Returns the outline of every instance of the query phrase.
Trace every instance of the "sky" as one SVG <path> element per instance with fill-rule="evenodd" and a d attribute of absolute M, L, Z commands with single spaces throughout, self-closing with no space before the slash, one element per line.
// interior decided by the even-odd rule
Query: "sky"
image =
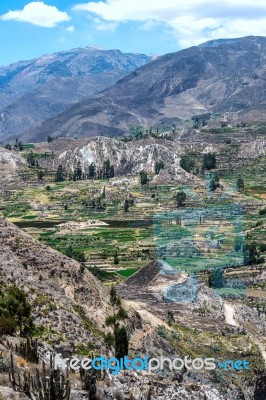
<path fill-rule="evenodd" d="M 119 49 L 124 52 L 142 53 L 159 55 L 177 51 L 183 48 L 199 44 L 211 39 L 241 37 L 251 35 L 266 36 L 266 0 L 145 0 L 109 0 L 82 2 L 82 0 L 46 0 L 40 1 L 18 0 L 0 0 L 0 65 L 5 65 L 21 60 L 26 60 L 55 52 L 93 45 L 107 49 Z"/>

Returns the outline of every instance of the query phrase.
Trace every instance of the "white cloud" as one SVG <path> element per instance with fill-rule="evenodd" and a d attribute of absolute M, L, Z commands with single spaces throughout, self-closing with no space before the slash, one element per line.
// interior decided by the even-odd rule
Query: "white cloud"
<path fill-rule="evenodd" d="M 75 27 L 74 26 L 70 26 L 66 28 L 67 31 L 72 33 L 73 32 L 75 31 Z"/>
<path fill-rule="evenodd" d="M 57 26 L 59 23 L 67 21 L 71 19 L 69 15 L 65 12 L 58 10 L 55 6 L 51 6 L 47 5 L 40 1 L 31 2 L 26 5 L 22 10 L 18 10 L 10 11 L 0 17 L 3 20 L 12 20 L 31 23 L 31 24 L 43 27 L 50 28 Z"/>
<path fill-rule="evenodd" d="M 107 0 L 105 1 L 84 3 L 75 5 L 72 10 L 79 11 L 86 11 L 91 14 L 95 14 L 105 22 L 114 23 L 120 23 L 129 21 L 142 22 L 144 29 L 150 29 L 153 23 L 162 23 L 171 28 L 180 45 L 183 47 L 200 43 L 210 39 L 234 37 L 239 37 L 249 35 L 266 35 L 266 1 L 264 0 L 197 0 L 188 0 L 184 1 L 172 0 Z"/>

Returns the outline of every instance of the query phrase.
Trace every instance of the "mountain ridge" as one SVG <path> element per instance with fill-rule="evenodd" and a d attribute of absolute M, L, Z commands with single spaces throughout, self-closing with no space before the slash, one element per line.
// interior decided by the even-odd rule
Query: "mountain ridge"
<path fill-rule="evenodd" d="M 119 80 L 115 85 L 90 98 L 77 103 L 64 112 L 45 122 L 38 127 L 25 132 L 25 139 L 38 141 L 49 132 L 53 132 L 55 136 L 70 136 L 85 137 L 98 135 L 117 136 L 127 133 L 130 127 L 139 126 L 146 127 L 166 125 L 170 128 L 192 118 L 195 115 L 223 113 L 227 112 L 237 116 L 238 120 L 253 118 L 263 119 L 266 106 L 265 83 L 266 79 L 266 37 L 247 37 L 235 40 L 233 44 L 222 44 L 217 47 L 208 47 L 196 46 L 160 57 Z"/>
<path fill-rule="evenodd" d="M 71 105 L 98 92 L 115 83 L 123 76 L 147 62 L 151 61 L 152 58 L 142 54 L 123 53 L 119 50 L 103 50 L 87 47 L 42 56 L 32 60 L 14 63 L 6 67 L 0 67 L 0 140 L 9 140 L 10 136 L 20 136 L 24 130 L 36 125 L 66 109 Z"/>

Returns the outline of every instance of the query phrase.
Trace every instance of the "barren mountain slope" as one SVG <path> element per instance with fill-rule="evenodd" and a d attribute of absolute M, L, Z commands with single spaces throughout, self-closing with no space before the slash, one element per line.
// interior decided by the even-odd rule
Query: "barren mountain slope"
<path fill-rule="evenodd" d="M 155 126 L 159 124 L 173 125 L 199 114 L 228 112 L 237 114 L 241 120 L 252 116 L 258 120 L 264 118 L 266 103 L 265 76 L 266 72 L 266 38 L 260 37 L 245 37 L 247 38 L 211 42 L 157 58 L 156 60 L 140 68 L 121 80 L 114 86 L 91 98 L 78 103 L 66 111 L 45 122 L 37 129 L 28 129 L 24 136 L 27 140 L 32 139 L 37 140 L 51 132 L 55 135 L 87 137 L 97 134 L 111 136 L 120 135 L 129 130 L 130 126 Z"/>
<path fill-rule="evenodd" d="M 36 125 L 64 110 L 68 107 L 84 98 L 94 94 L 117 82 L 122 77 L 151 60 L 148 56 L 137 54 L 125 54 L 117 50 L 103 50 L 92 47 L 87 47 L 43 56 L 34 60 L 15 63 L 9 66 L 0 68 L 0 141 L 6 142 L 11 138 L 20 137 L 24 130 Z"/>

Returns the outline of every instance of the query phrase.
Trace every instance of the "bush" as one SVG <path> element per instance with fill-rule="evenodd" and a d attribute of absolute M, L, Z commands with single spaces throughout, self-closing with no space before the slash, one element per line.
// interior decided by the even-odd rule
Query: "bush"
<path fill-rule="evenodd" d="M 13 335 L 16 331 L 17 324 L 16 324 L 15 320 L 9 317 L 0 316 L 0 336 L 5 335 Z"/>

